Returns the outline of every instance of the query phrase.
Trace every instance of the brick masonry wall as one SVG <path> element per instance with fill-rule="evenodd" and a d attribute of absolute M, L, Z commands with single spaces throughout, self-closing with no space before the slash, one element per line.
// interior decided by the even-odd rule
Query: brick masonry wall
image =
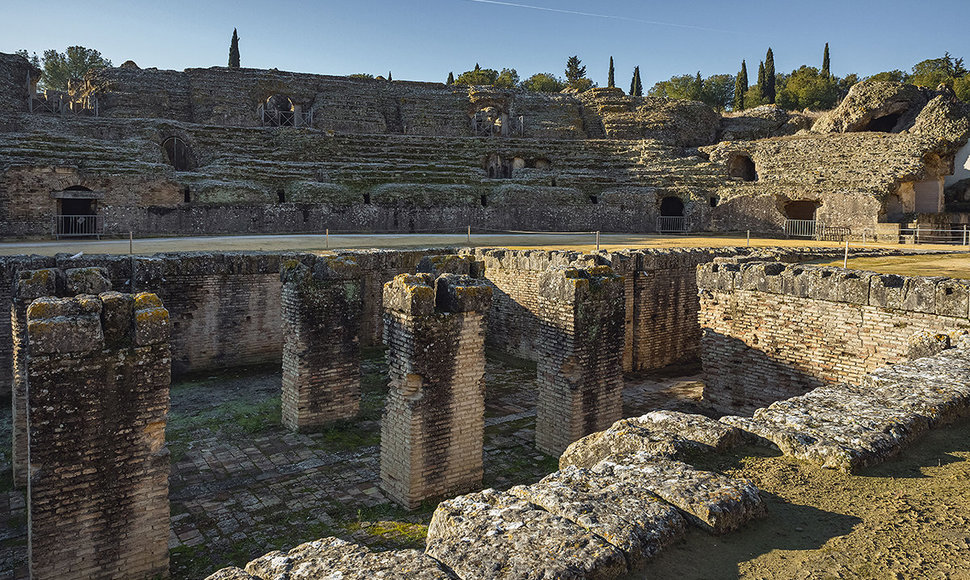
<path fill-rule="evenodd" d="M 622 347 L 624 339 L 624 281 L 607 266 L 585 269 L 556 268 L 543 275 L 538 300 L 538 312 L 542 320 L 538 337 L 539 354 L 537 372 L 539 391 L 537 408 L 536 441 L 538 448 L 552 455 L 559 455 L 572 442 L 588 434 L 605 429 L 622 417 Z"/>
<path fill-rule="evenodd" d="M 170 354 L 168 344 L 168 313 L 155 295 L 106 293 L 65 299 L 42 298 L 32 302 L 27 315 L 30 352 L 27 360 L 30 468 L 28 494 L 28 532 L 30 577 L 35 580 L 97 578 L 128 579 L 167 577 L 169 525 L 168 485 L 169 459 L 164 443 L 170 379 Z"/>
<path fill-rule="evenodd" d="M 796 396 L 823 384 L 860 383 L 864 375 L 883 365 L 895 363 L 921 353 L 921 341 L 931 335 L 970 329 L 968 310 L 970 287 L 966 282 L 942 278 L 906 277 L 830 268 L 770 263 L 708 264 L 698 269 L 703 337 L 701 349 L 705 380 L 704 398 L 717 408 L 734 413 L 747 413 L 776 400 Z"/>
<path fill-rule="evenodd" d="M 6 389 L 6 385 L 11 385 L 13 380 L 13 332 L 11 324 L 13 315 L 12 310 L 12 297 L 14 286 L 20 271 L 52 267 L 56 264 L 54 258 L 35 256 L 14 256 L 0 258 L 0 399 L 10 399 L 10 392 Z"/>
<path fill-rule="evenodd" d="M 352 418 L 358 414 L 360 399 L 360 353 L 361 293 L 360 272 L 356 263 L 349 258 L 326 256 L 301 262 L 292 260 L 283 263 L 282 314 L 284 330 L 282 373 L 282 423 L 292 430 L 313 429 L 335 420 Z"/>
<path fill-rule="evenodd" d="M 491 288 L 482 281 L 465 276 L 445 274 L 435 279 L 429 274 L 408 275 L 402 274 L 386 285 L 384 290 L 385 330 L 390 387 L 382 420 L 381 449 L 381 485 L 393 500 L 411 510 L 424 500 L 481 487 L 484 422 L 484 313 L 491 303 Z"/>

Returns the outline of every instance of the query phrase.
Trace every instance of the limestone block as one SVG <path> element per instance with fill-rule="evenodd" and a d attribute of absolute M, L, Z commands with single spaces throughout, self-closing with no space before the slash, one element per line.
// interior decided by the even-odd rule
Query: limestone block
<path fill-rule="evenodd" d="M 473 275 L 484 271 L 484 262 L 475 260 L 473 256 L 465 255 L 446 254 L 444 255 L 431 255 L 423 257 L 417 267 L 417 273 L 430 273 L 433 277 L 437 277 L 443 274 L 452 274 L 479 277 Z"/>
<path fill-rule="evenodd" d="M 752 519 L 764 516 L 766 511 L 757 488 L 746 480 L 734 479 L 715 473 L 697 470 L 684 463 L 656 457 L 643 453 L 615 456 L 601 462 L 592 468 L 593 472 L 620 482 L 628 482 L 648 490 L 679 509 L 690 522 L 711 533 L 720 534 L 736 529 Z"/>
<path fill-rule="evenodd" d="M 800 266 L 795 266 L 791 268 L 791 283 L 789 293 L 794 296 L 800 298 L 808 298 L 812 297 L 813 276 L 812 272 L 815 270 L 805 268 Z"/>
<path fill-rule="evenodd" d="M 130 339 L 132 329 L 134 321 L 134 312 L 135 300 L 133 295 L 117 292 L 106 292 L 99 295 L 102 305 L 101 320 L 105 343 L 111 345 Z"/>
<path fill-rule="evenodd" d="M 839 287 L 841 280 L 839 276 L 840 271 L 836 268 L 823 267 L 809 269 L 809 285 L 807 298 L 829 301 L 838 301 L 840 289 Z"/>
<path fill-rule="evenodd" d="M 60 270 L 52 268 L 20 271 L 16 282 L 15 295 L 16 299 L 28 301 L 44 296 L 55 296 L 63 294 L 64 281 Z"/>
<path fill-rule="evenodd" d="M 841 271 L 836 274 L 836 283 L 838 288 L 837 299 L 840 302 L 862 305 L 867 305 L 869 301 L 870 284 L 871 273 L 851 271 Z"/>
<path fill-rule="evenodd" d="M 156 294 L 142 292 L 134 296 L 134 344 L 139 347 L 168 342 L 170 333 L 169 322 L 169 314 Z"/>
<path fill-rule="evenodd" d="M 65 270 L 64 274 L 66 281 L 66 293 L 69 295 L 88 294 L 99 294 L 111 290 L 111 283 L 106 269 L 98 267 L 86 267 L 84 268 L 76 268 Z"/>
<path fill-rule="evenodd" d="M 492 297 L 492 288 L 485 280 L 473 278 L 467 275 L 443 274 L 436 279 L 435 286 L 435 305 L 438 310 L 445 312 L 486 312 L 491 305 Z"/>
<path fill-rule="evenodd" d="M 35 300 L 27 310 L 27 326 L 30 339 L 30 353 L 35 354 L 72 353 L 90 352 L 104 347 L 104 339 L 100 318 L 102 306 L 100 301 L 90 296 L 81 296 L 74 298 L 61 298 L 46 297 Z"/>
<path fill-rule="evenodd" d="M 680 453 L 722 451 L 735 446 L 740 440 L 740 431 L 703 416 L 660 410 L 638 417 L 623 419 L 617 422 L 607 430 L 589 435 L 571 444 L 559 459 L 560 469 L 567 466 L 590 467 L 611 455 L 644 452 L 662 457 L 674 458 Z"/>
<path fill-rule="evenodd" d="M 454 578 L 433 559 L 416 550 L 398 550 L 382 552 L 373 552 L 368 548 L 333 537 L 329 537 L 299 545 L 288 552 L 274 551 L 247 563 L 244 578 L 303 580 L 315 580 L 323 578 L 339 578 L 343 580 L 354 580 L 412 578 L 420 580 L 441 580 Z"/>
<path fill-rule="evenodd" d="M 943 316 L 948 316 L 958 318 L 967 318 L 970 313 L 968 313 L 968 305 L 970 305 L 970 281 L 952 280 L 947 279 L 940 282 L 936 288 L 936 314 Z"/>
<path fill-rule="evenodd" d="M 316 259 L 313 268 L 313 275 L 316 280 L 358 280 L 361 276 L 361 270 L 357 262 L 349 257 L 345 256 L 321 256 Z"/>
<path fill-rule="evenodd" d="M 934 313 L 936 309 L 935 301 L 937 292 L 936 286 L 946 279 L 938 277 L 906 277 L 903 289 L 902 309 L 913 312 L 930 313 Z"/>
<path fill-rule="evenodd" d="M 539 506 L 554 515 L 562 517 L 598 536 L 625 553 L 631 571 L 667 546 L 683 537 L 687 525 L 677 509 L 664 502 L 654 494 L 631 482 L 614 480 L 584 469 L 569 467 L 544 477 L 540 482 L 527 486 L 516 486 L 509 490 L 510 494 Z"/>
<path fill-rule="evenodd" d="M 553 515 L 507 493 L 487 489 L 480 492 L 461 496 L 442 502 L 435 511 L 428 529 L 426 553 L 447 566 L 461 578 L 524 579 L 554 578 L 591 580 L 616 578 L 625 573 L 627 568 L 623 553 L 601 538 L 559 516 Z"/>
<path fill-rule="evenodd" d="M 432 286 L 433 278 L 428 274 L 399 274 L 391 281 L 384 285 L 383 296 L 383 304 L 385 309 L 392 310 L 411 316 L 429 316 L 434 310 L 434 290 Z"/>
<path fill-rule="evenodd" d="M 903 309 L 904 287 L 906 278 L 892 274 L 875 274 L 870 279 L 870 292 L 869 305 L 871 306 L 889 309 Z"/>
<path fill-rule="evenodd" d="M 219 570 L 205 578 L 205 580 L 262 580 L 249 574 L 243 569 L 235 567 L 230 567 Z"/>

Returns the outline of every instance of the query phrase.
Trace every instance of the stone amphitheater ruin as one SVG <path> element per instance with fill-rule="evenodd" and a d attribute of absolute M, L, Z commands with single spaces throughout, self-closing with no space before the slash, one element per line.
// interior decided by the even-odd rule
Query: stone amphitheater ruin
<path fill-rule="evenodd" d="M 0 511 L 27 532 L 2 547 L 5 560 L 26 552 L 26 566 L 5 569 L 13 578 L 166 578 L 175 555 L 257 529 L 269 514 L 300 514 L 285 526 L 333 530 L 334 518 L 320 506 L 340 504 L 364 525 L 364 510 L 393 503 L 405 510 L 433 510 L 419 549 L 383 549 L 359 543 L 351 532 L 292 545 L 266 537 L 259 553 L 233 554 L 238 567 L 204 570 L 210 579 L 410 578 L 634 578 L 696 528 L 719 537 L 773 518 L 756 484 L 710 468 L 703 458 L 759 448 L 823 468 L 858 474 L 903 452 L 922 435 L 970 416 L 970 281 L 938 277 L 903 276 L 817 265 L 834 251 L 808 248 L 631 249 L 589 252 L 442 247 L 425 249 L 306 252 L 208 252 L 0 257 L 0 333 L 0 382 L 10 383 L 10 478 Z M 13 237 L 353 231 L 410 232 L 464 229 L 571 231 L 783 233 L 790 221 L 811 221 L 822 235 L 899 242 L 908 223 L 962 230 L 970 215 L 945 210 L 970 192 L 970 108 L 948 93 L 894 83 L 860 83 L 833 112 L 817 117 L 767 107 L 724 118 L 703 104 L 629 97 L 612 88 L 556 95 L 246 69 L 141 70 L 133 66 L 103 69 L 72 94 L 36 94 L 37 71 L 21 58 L 0 53 L 0 233 Z M 175 400 L 252 373 L 258 365 L 271 367 L 279 432 L 234 447 L 175 435 Z M 630 376 L 700 362 L 703 399 L 687 413 L 629 401 Z M 534 480 L 500 479 L 491 472 L 500 445 L 534 473 Z M 520 363 L 511 386 L 489 382 L 496 360 Z M 903 254 L 905 250 L 852 250 L 854 256 Z M 334 484 L 321 493 L 312 479 L 324 471 Z M 335 438 L 356 430 L 365 433 L 352 447 Z M 203 513 L 211 527 L 187 527 Z"/>

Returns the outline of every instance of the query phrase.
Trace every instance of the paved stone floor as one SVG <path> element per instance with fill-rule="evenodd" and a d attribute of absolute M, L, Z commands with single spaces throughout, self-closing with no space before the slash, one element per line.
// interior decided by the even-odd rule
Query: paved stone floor
<path fill-rule="evenodd" d="M 364 356 L 361 415 L 357 419 L 311 434 L 294 434 L 279 426 L 279 369 L 259 368 L 185 380 L 173 385 L 167 438 L 172 460 L 170 483 L 171 517 L 171 570 L 173 578 L 202 578 L 219 567 L 243 563 L 272 549 L 284 549 L 325 535 L 337 535 L 379 548 L 420 547 L 435 503 L 430 502 L 410 513 L 393 505 L 379 488 L 379 421 L 386 387 L 382 352 L 373 350 Z M 490 356 L 487 368 L 487 395 L 484 486 L 502 488 L 535 481 L 556 468 L 556 459 L 534 449 L 536 384 L 534 366 L 519 360 Z M 628 379 L 624 394 L 624 415 L 629 416 L 660 408 L 695 410 L 700 388 L 696 377 L 668 373 Z M 26 514 L 23 491 L 10 489 L 9 454 L 3 454 L 5 474 L 0 495 L 0 578 L 26 578 Z M 9 450 L 10 410 L 0 417 L 0 445 Z"/>

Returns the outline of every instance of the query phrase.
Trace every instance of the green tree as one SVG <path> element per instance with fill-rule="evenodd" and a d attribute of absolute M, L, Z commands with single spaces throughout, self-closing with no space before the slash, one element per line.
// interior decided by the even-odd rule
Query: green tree
<path fill-rule="evenodd" d="M 29 54 L 26 49 L 16 50 L 15 54 L 21 56 L 27 60 L 31 65 L 39 69 L 42 68 L 42 63 L 36 52 L 32 54 Z"/>
<path fill-rule="evenodd" d="M 391 81 L 393 80 L 392 75 L 390 70 L 387 77 L 387 81 Z"/>
<path fill-rule="evenodd" d="M 614 61 L 611 55 L 610 60 L 608 76 L 608 88 L 615 88 L 615 80 Z"/>
<path fill-rule="evenodd" d="M 965 76 L 968 72 L 964 67 L 962 58 L 954 59 L 948 52 L 941 58 L 924 60 L 912 67 L 912 74 L 909 78 L 910 83 L 935 89 L 941 83 L 952 87 L 954 79 Z"/>
<path fill-rule="evenodd" d="M 746 63 L 743 59 L 741 69 L 736 78 L 734 90 L 734 100 L 732 108 L 735 111 L 740 111 L 745 109 L 745 95 L 748 85 L 748 77 L 746 67 Z"/>
<path fill-rule="evenodd" d="M 821 75 L 826 78 L 831 78 L 830 63 L 830 57 L 829 46 L 826 42 L 824 49 L 822 66 Z"/>
<path fill-rule="evenodd" d="M 519 75 L 515 69 L 503 68 L 493 84 L 498 87 L 507 88 L 513 88 L 519 85 Z"/>
<path fill-rule="evenodd" d="M 718 74 L 706 78 L 703 82 L 703 88 L 701 96 L 702 101 L 720 111 L 722 111 L 731 106 L 734 99 L 735 79 L 734 75 L 724 74 Z"/>
<path fill-rule="evenodd" d="M 867 80 L 902 82 L 906 82 L 908 74 L 900 70 L 896 69 L 891 71 L 886 71 L 878 73 L 867 78 Z"/>
<path fill-rule="evenodd" d="M 965 102 L 970 102 L 970 73 L 954 80 L 953 85 L 953 90 L 958 98 Z"/>
<path fill-rule="evenodd" d="M 240 68 L 239 38 L 236 29 L 234 28 L 229 51 L 229 55 L 228 68 Z"/>
<path fill-rule="evenodd" d="M 679 75 L 671 77 L 669 80 L 657 82 L 648 92 L 648 95 L 652 97 L 659 97 L 677 100 L 687 100 L 692 99 L 692 95 L 696 93 L 696 77 L 693 75 Z"/>
<path fill-rule="evenodd" d="M 757 85 L 759 92 L 759 102 L 764 103 L 765 71 L 764 63 L 762 60 L 759 64 L 758 79 Z"/>
<path fill-rule="evenodd" d="M 568 87 L 581 92 L 593 87 L 592 81 L 586 77 L 586 67 L 581 65 L 581 60 L 575 55 L 568 58 L 565 71 L 566 80 Z"/>
<path fill-rule="evenodd" d="M 783 88 L 777 92 L 777 104 L 781 107 L 788 110 L 799 110 L 803 109 L 818 110 L 825 110 L 832 109 L 837 103 L 839 95 L 839 88 L 835 79 L 825 75 L 816 68 L 803 65 L 788 76 Z"/>
<path fill-rule="evenodd" d="M 446 85 L 451 85 L 455 84 L 455 78 L 453 72 L 449 72 L 446 83 Z"/>
<path fill-rule="evenodd" d="M 366 73 L 355 73 L 348 75 L 348 78 L 357 79 L 370 80 L 374 80 L 374 75 Z"/>
<path fill-rule="evenodd" d="M 767 103 L 775 103 L 776 95 L 776 76 L 773 53 L 772 49 L 769 47 L 766 55 L 765 64 L 765 76 L 764 93 Z"/>
<path fill-rule="evenodd" d="M 482 69 L 477 63 L 474 70 L 468 71 L 461 73 L 455 81 L 456 85 L 494 85 L 499 75 L 498 71 L 491 69 Z"/>
<path fill-rule="evenodd" d="M 63 91 L 68 90 L 69 82 L 82 79 L 90 72 L 111 66 L 111 61 L 103 58 L 98 50 L 78 46 L 70 46 L 63 54 L 53 49 L 45 50 L 43 60 L 43 81 L 44 88 Z"/>
<path fill-rule="evenodd" d="M 543 92 L 552 93 L 562 91 L 566 86 L 565 82 L 550 73 L 536 73 L 521 83 L 521 85 L 524 89 L 535 92 Z"/>
<path fill-rule="evenodd" d="M 640 97 L 643 96 L 643 88 L 640 75 L 639 66 L 636 66 L 634 70 L 633 77 L 631 83 L 631 88 L 629 94 L 632 96 Z"/>

